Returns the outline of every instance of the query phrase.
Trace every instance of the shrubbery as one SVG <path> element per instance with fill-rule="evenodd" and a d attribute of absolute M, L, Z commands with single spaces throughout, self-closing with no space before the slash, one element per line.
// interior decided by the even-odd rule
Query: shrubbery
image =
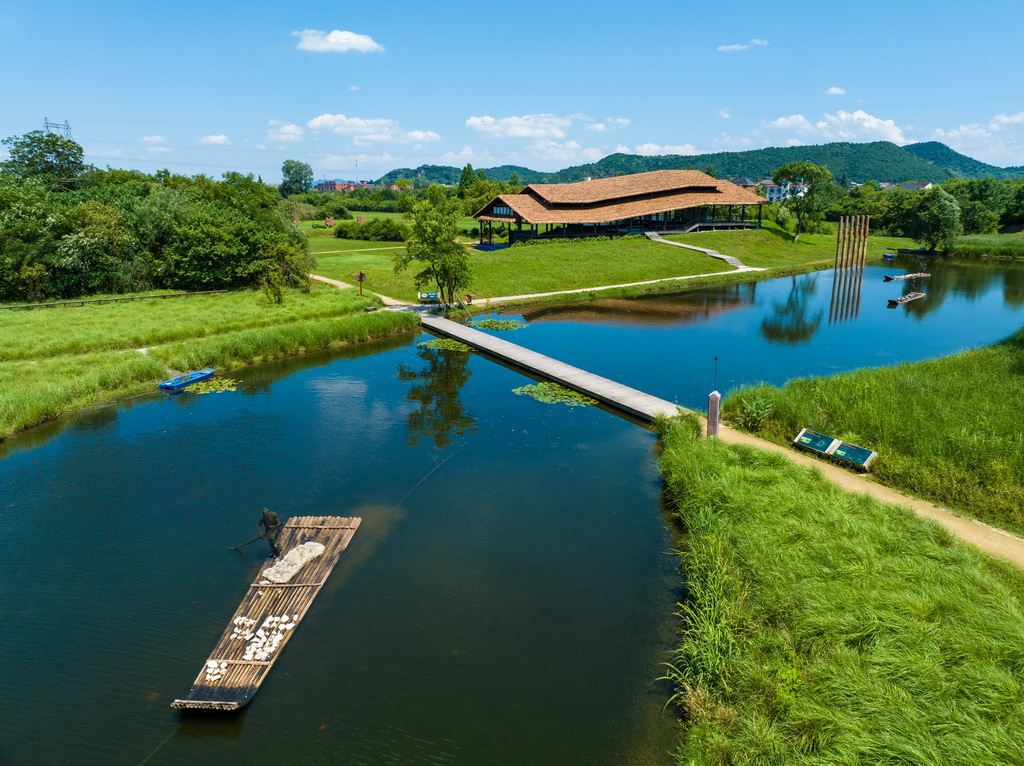
<path fill-rule="evenodd" d="M 314 264 L 302 232 L 285 220 L 279 211 L 277 191 L 248 175 L 226 173 L 222 182 L 203 177 L 175 176 L 164 170 L 152 176 L 137 172 L 86 168 L 75 182 L 56 187 L 44 177 L 7 164 L 0 168 L 0 301 L 35 301 L 97 293 L 116 293 L 163 288 L 178 290 L 217 289 L 256 285 L 271 269 L 277 269 L 289 283 L 303 285 Z"/>
<path fill-rule="evenodd" d="M 410 235 L 410 230 L 408 226 L 400 222 L 389 219 L 376 219 L 361 223 L 350 220 L 335 224 L 335 236 L 344 239 L 352 239 L 385 242 L 402 242 L 407 241 Z"/>

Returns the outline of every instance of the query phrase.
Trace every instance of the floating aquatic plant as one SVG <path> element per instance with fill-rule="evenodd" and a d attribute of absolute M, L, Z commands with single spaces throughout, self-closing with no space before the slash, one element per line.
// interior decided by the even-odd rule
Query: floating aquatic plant
<path fill-rule="evenodd" d="M 513 393 L 517 395 L 527 395 L 543 403 L 554 404 L 565 404 L 569 406 L 584 406 L 597 404 L 597 401 L 578 392 L 555 383 L 546 381 L 513 389 Z"/>
<path fill-rule="evenodd" d="M 439 350 L 466 352 L 470 352 L 470 347 L 462 342 L 447 338 L 438 338 L 427 341 L 420 342 L 416 345 L 420 347 Z"/>
<path fill-rule="evenodd" d="M 198 382 L 188 387 L 188 391 L 198 394 L 202 394 L 217 393 L 229 391 L 236 391 L 240 382 L 227 378 L 216 378 Z"/>
<path fill-rule="evenodd" d="M 509 320 L 490 319 L 474 320 L 471 325 L 474 328 L 478 328 L 502 331 L 507 330 L 514 330 L 526 328 L 530 325 L 525 321 L 513 319 Z"/>

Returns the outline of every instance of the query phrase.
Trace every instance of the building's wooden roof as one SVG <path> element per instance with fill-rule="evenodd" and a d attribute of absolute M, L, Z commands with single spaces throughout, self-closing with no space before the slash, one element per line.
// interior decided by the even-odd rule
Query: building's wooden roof
<path fill-rule="evenodd" d="M 493 215 L 491 208 L 497 204 L 507 205 L 521 219 L 529 223 L 600 223 L 707 205 L 757 205 L 765 203 L 765 199 L 728 181 L 713 178 L 699 171 L 687 170 L 665 170 L 568 184 L 531 184 L 519 194 L 499 196 L 486 205 L 473 216 L 480 220 L 509 221 L 509 215 Z"/>

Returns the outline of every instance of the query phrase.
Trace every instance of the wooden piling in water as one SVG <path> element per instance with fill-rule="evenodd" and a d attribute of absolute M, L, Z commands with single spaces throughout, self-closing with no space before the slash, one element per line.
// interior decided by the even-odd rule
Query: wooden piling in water
<path fill-rule="evenodd" d="M 287 583 L 272 583 L 264 577 L 264 572 L 282 559 L 272 557 L 263 565 L 187 694 L 171 703 L 174 709 L 228 711 L 239 709 L 249 702 L 265 678 L 359 527 L 361 518 L 311 516 L 290 518 L 281 531 L 278 541 L 283 554 L 306 542 L 315 542 L 326 546 L 322 554 L 308 560 Z"/>

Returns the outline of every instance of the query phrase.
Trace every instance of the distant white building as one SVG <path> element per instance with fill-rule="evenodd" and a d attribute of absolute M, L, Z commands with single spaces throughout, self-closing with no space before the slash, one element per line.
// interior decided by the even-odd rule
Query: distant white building
<path fill-rule="evenodd" d="M 764 179 L 760 183 L 765 192 L 765 196 L 770 202 L 787 200 L 793 197 L 803 196 L 807 191 L 809 187 L 807 184 L 799 183 L 793 183 L 786 181 L 780 183 L 776 183 L 771 179 Z"/>

